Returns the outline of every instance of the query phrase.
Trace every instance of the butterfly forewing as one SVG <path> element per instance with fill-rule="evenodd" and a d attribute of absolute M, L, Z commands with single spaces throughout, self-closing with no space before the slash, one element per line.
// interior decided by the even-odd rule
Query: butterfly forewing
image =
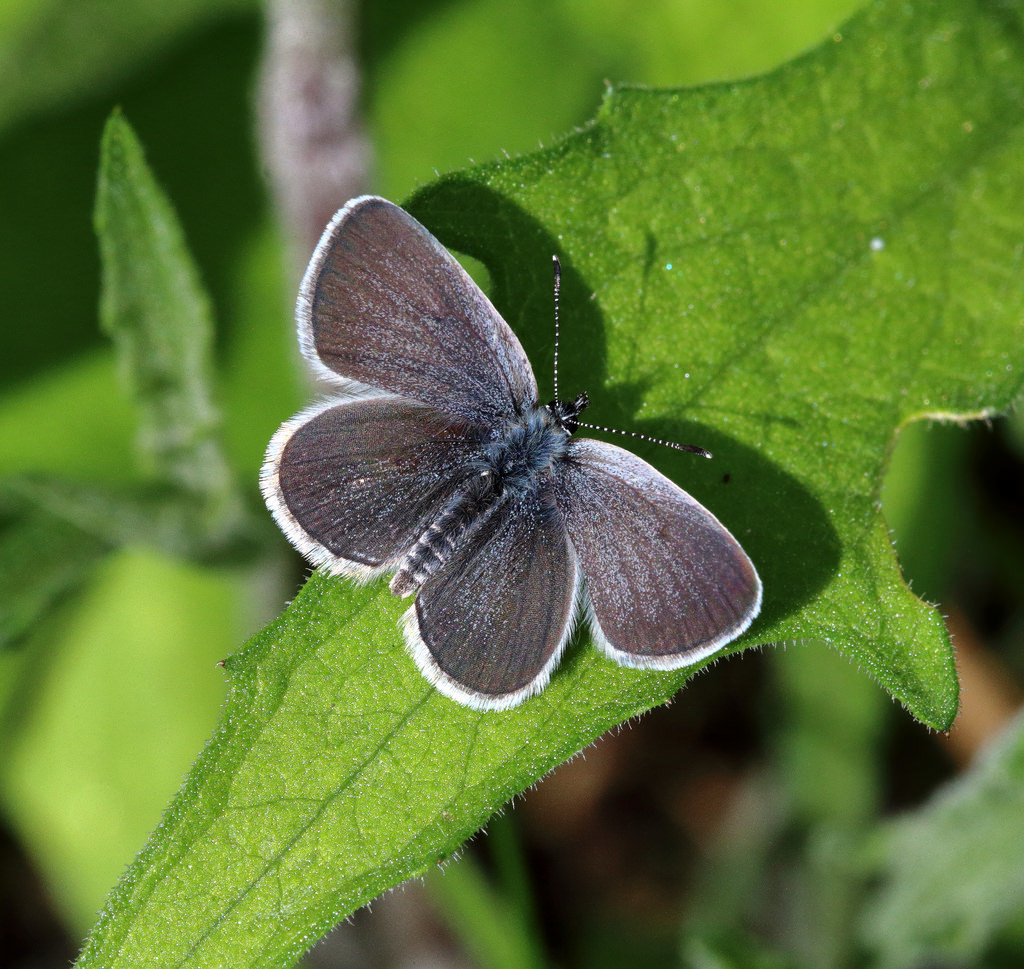
<path fill-rule="evenodd" d="M 502 709 L 515 705 L 544 688 L 569 636 L 579 580 L 577 561 L 562 522 L 543 493 L 500 500 L 464 541 L 453 558 L 421 587 L 405 621 L 415 657 L 422 671 L 442 692 L 476 709 Z"/>
<path fill-rule="evenodd" d="M 517 413 L 523 403 L 535 403 L 538 389 L 527 358 L 515 335 L 459 264 L 423 226 L 396 205 L 374 196 L 351 200 L 335 217 L 322 238 L 303 280 L 298 307 L 300 339 L 306 354 L 325 377 L 345 379 L 414 399 L 483 426 Z"/>
<path fill-rule="evenodd" d="M 557 479 L 556 497 L 585 577 L 596 643 L 622 665 L 667 669 L 690 665 L 714 653 L 745 630 L 760 609 L 761 586 L 754 567 L 735 539 L 709 511 L 645 461 L 614 445 L 585 439 L 574 440 Z"/>
<path fill-rule="evenodd" d="M 299 415 L 281 428 L 270 445 L 261 482 L 265 498 L 284 532 L 312 561 L 340 573 L 368 579 L 394 563 L 434 521 L 455 492 L 473 475 L 483 449 L 476 430 L 465 423 L 420 404 L 387 395 L 346 402 L 328 401 Z"/>

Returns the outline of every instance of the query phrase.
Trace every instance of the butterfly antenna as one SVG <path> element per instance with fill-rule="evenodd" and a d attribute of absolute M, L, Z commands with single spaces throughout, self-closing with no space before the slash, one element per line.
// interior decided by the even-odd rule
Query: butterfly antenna
<path fill-rule="evenodd" d="M 601 431 L 606 433 L 623 435 L 665 446 L 682 451 L 696 454 L 709 459 L 713 457 L 712 453 L 706 449 L 695 445 L 677 443 L 656 438 L 642 433 L 622 430 L 581 422 L 575 421 L 576 426 Z"/>
<path fill-rule="evenodd" d="M 554 281 L 553 285 L 554 301 L 554 364 L 553 368 L 554 396 L 555 401 L 559 401 L 558 384 L 558 363 L 559 341 L 559 300 L 561 280 L 561 271 L 560 262 L 557 255 L 553 255 L 553 265 Z"/>
<path fill-rule="evenodd" d="M 659 439 L 641 433 L 610 428 L 579 421 L 574 414 L 572 421 L 573 427 L 583 427 L 608 433 L 624 435 L 669 447 L 681 451 L 697 454 L 709 459 L 713 457 L 711 452 L 699 446 L 672 442 Z M 553 255 L 554 287 L 554 317 L 555 327 L 554 350 L 554 402 L 559 403 L 558 382 L 559 322 L 559 300 L 561 280 L 561 266 L 557 255 Z"/>

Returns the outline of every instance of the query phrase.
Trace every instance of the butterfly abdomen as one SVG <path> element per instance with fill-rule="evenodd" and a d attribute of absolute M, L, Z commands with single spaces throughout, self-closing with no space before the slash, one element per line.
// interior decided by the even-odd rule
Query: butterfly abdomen
<path fill-rule="evenodd" d="M 500 493 L 491 471 L 485 470 L 471 479 L 466 489 L 454 497 L 439 517 L 429 526 L 403 558 L 390 584 L 391 593 L 404 598 L 417 589 L 447 561 L 463 537 L 491 511 Z"/>

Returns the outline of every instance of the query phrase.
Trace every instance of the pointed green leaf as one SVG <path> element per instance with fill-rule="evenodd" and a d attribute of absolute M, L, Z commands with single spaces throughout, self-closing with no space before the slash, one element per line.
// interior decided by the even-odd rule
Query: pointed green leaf
<path fill-rule="evenodd" d="M 137 405 L 139 420 L 139 447 L 148 470 L 156 480 L 181 490 L 193 504 L 198 501 L 210 513 L 206 528 L 226 530 L 235 525 L 237 496 L 219 440 L 220 415 L 213 401 L 211 352 L 213 327 L 210 307 L 172 207 L 152 177 L 135 134 L 119 112 L 110 117 L 103 134 L 95 219 L 103 266 L 101 321 L 118 351 L 121 373 Z"/>
<path fill-rule="evenodd" d="M 956 711 L 955 669 L 940 615 L 908 592 L 877 507 L 886 455 L 898 426 L 917 417 L 996 414 L 1019 393 L 1024 364 L 1024 295 L 1019 285 L 1024 233 L 1021 109 L 1024 104 L 1024 54 L 1008 7 L 924 0 L 876 3 L 820 49 L 764 79 L 688 91 L 614 90 L 593 125 L 548 150 L 445 180 L 415 199 L 411 209 L 447 242 L 487 263 L 497 304 L 523 339 L 542 380 L 550 360 L 550 253 L 564 256 L 564 387 L 588 386 L 599 421 L 711 448 L 713 463 L 650 447 L 643 453 L 720 515 L 749 550 L 765 581 L 765 611 L 741 645 L 823 638 L 855 660 L 928 724 L 945 728 Z M 382 586 L 363 588 L 315 574 L 282 617 L 228 664 L 233 688 L 221 726 L 152 840 L 111 897 L 79 963 L 83 966 L 284 966 L 354 907 L 445 858 L 505 801 L 610 727 L 672 696 L 690 674 L 623 671 L 578 641 L 543 695 L 506 714 L 475 714 L 436 694 L 407 658 L 396 625 L 403 608 Z"/>
<path fill-rule="evenodd" d="M 219 414 L 212 400 L 212 323 L 209 305 L 172 209 L 148 170 L 139 143 L 123 118 L 115 112 L 104 131 L 95 219 L 103 263 L 102 322 L 114 341 L 122 374 L 131 389 L 139 424 L 139 444 L 151 481 L 147 486 L 115 487 L 62 480 L 48 475 L 20 475 L 0 480 L 0 500 L 13 516 L 0 536 L 0 588 L 10 592 L 0 598 L 0 647 L 19 638 L 65 594 L 76 586 L 105 552 L 116 545 L 147 544 L 174 555 L 191 557 L 230 556 L 252 551 L 260 531 L 247 521 L 221 446 Z"/>
<path fill-rule="evenodd" d="M 230 530 L 224 522 L 212 532 L 208 509 L 166 485 L 135 485 L 118 487 L 73 481 L 47 475 L 19 475 L 0 480 L 0 502 L 12 503 L 28 518 L 42 515 L 58 527 L 62 523 L 68 530 L 90 536 L 107 548 L 137 545 L 155 549 L 169 556 L 199 560 L 226 560 L 254 554 L 262 543 L 264 551 L 269 545 L 270 530 L 254 521 L 234 521 Z"/>

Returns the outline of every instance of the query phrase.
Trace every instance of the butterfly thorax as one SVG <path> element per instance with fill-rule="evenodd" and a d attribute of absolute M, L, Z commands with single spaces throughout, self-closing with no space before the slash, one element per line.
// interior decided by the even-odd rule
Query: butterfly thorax
<path fill-rule="evenodd" d="M 532 406 L 517 419 L 507 423 L 488 444 L 484 459 L 501 492 L 519 495 L 535 491 L 539 483 L 548 473 L 550 468 L 565 455 L 570 433 L 548 407 Z"/>
<path fill-rule="evenodd" d="M 414 591 L 443 565 L 471 530 L 481 526 L 496 509 L 498 504 L 509 500 L 542 501 L 541 489 L 552 469 L 566 454 L 571 433 L 576 427 L 575 418 L 589 402 L 584 393 L 571 402 L 555 401 L 545 406 L 531 406 L 520 416 L 507 422 L 486 444 L 478 472 L 450 500 L 441 514 L 418 539 L 402 559 L 390 586 L 393 593 L 404 597 Z"/>

